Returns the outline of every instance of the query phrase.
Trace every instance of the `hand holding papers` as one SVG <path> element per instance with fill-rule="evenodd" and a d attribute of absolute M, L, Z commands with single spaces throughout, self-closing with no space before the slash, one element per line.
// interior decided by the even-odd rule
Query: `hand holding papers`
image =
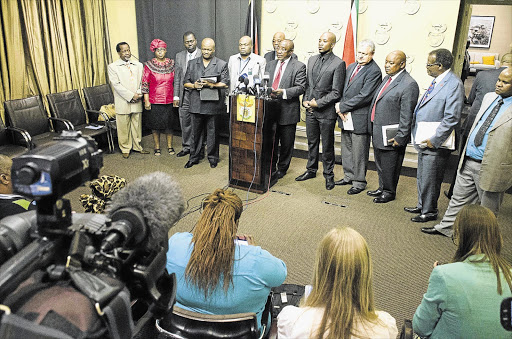
<path fill-rule="evenodd" d="M 414 144 L 416 144 L 421 148 L 426 148 L 427 144 L 421 141 L 427 140 L 434 136 L 436 132 L 436 130 L 440 124 L 440 122 L 429 122 L 421 121 L 423 122 L 418 122 L 416 134 L 414 137 Z M 453 129 L 449 136 L 443 143 L 439 148 L 444 148 L 452 150 L 455 150 L 455 132 Z"/>

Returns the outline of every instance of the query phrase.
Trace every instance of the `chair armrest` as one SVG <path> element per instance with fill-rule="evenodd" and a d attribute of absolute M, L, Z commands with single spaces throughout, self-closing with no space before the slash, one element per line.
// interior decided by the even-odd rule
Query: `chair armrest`
<path fill-rule="evenodd" d="M 110 119 L 106 113 L 101 111 L 91 110 L 86 110 L 87 113 L 93 113 L 99 115 L 101 115 L 106 122 L 110 120 Z"/>
<path fill-rule="evenodd" d="M 56 121 L 62 123 L 63 123 L 67 130 L 74 130 L 74 126 L 73 125 L 69 120 L 55 117 L 48 117 L 48 119 L 52 121 Z"/>
<path fill-rule="evenodd" d="M 32 149 L 33 149 L 34 144 L 33 146 L 31 135 L 26 130 L 16 127 L 11 126 L 7 126 L 6 129 L 20 134 L 23 138 L 27 146 L 27 148 Z"/>

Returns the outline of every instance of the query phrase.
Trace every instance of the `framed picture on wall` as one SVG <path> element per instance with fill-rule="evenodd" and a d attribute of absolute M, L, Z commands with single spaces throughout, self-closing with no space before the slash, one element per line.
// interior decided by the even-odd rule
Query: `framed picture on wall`
<path fill-rule="evenodd" d="M 468 34 L 468 38 L 470 41 L 470 47 L 475 48 L 490 48 L 491 41 L 495 18 L 494 16 L 472 16 L 470 22 Z"/>

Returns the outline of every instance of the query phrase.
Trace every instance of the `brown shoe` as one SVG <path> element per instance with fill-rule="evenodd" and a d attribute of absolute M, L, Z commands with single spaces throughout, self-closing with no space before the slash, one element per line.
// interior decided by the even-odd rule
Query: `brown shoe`
<path fill-rule="evenodd" d="M 137 151 L 135 152 L 139 152 L 141 154 L 150 154 L 150 151 L 142 149 L 143 150 Z"/>
<path fill-rule="evenodd" d="M 122 153 L 123 158 L 125 159 L 129 158 L 129 153 Z"/>

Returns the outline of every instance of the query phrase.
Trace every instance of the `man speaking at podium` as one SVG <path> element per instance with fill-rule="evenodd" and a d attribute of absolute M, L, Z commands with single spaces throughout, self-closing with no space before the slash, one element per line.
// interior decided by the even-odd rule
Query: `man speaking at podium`
<path fill-rule="evenodd" d="M 295 134 L 297 122 L 300 122 L 300 103 L 299 96 L 305 92 L 306 80 L 306 68 L 305 64 L 292 57 L 294 49 L 294 43 L 290 40 L 286 39 L 280 42 L 276 50 L 277 56 L 277 60 L 270 61 L 266 66 L 265 71 L 271 76 L 272 82 L 272 89 L 271 98 L 274 99 L 268 103 L 268 113 L 276 127 L 272 159 L 272 179 L 281 179 L 286 173 L 290 164 L 294 147 Z"/>

